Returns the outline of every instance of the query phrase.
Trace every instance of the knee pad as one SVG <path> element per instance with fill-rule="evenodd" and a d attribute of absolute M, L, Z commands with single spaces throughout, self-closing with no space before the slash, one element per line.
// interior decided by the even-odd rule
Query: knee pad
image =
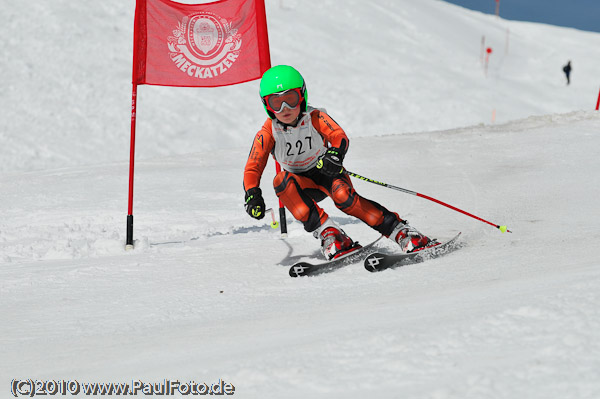
<path fill-rule="evenodd" d="M 273 182 L 276 194 L 283 204 L 292 214 L 296 220 L 302 222 L 306 231 L 311 232 L 321 225 L 321 221 L 327 217 L 323 210 L 317 207 L 311 196 L 304 192 L 298 183 L 289 172 L 283 171 L 276 176 Z"/>
<path fill-rule="evenodd" d="M 342 210 L 351 208 L 356 199 L 356 194 L 354 189 L 344 181 L 340 179 L 336 179 L 333 183 L 331 191 L 332 198 L 337 208 Z"/>

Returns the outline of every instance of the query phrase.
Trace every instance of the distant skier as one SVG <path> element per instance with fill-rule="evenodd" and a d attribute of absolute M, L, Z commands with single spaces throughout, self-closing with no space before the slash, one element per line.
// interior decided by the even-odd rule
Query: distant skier
<path fill-rule="evenodd" d="M 567 61 L 569 62 L 563 67 L 563 70 L 566 76 L 567 81 L 567 85 L 571 84 L 570 83 L 570 79 L 571 67 L 571 61 Z"/>
<path fill-rule="evenodd" d="M 349 140 L 344 131 L 324 110 L 311 107 L 307 103 L 307 91 L 304 79 L 296 69 L 285 64 L 270 68 L 263 74 L 260 84 L 260 96 L 268 118 L 256 135 L 244 171 L 245 209 L 252 218 L 261 219 L 265 214 L 265 204 L 260 187 L 260 180 L 270 154 L 280 163 L 283 170 L 275 176 L 273 183 L 275 192 L 279 199 L 298 221 L 302 222 L 305 230 L 321 241 L 321 250 L 326 259 L 332 259 L 352 249 L 355 244 L 317 203 L 329 196 L 338 209 L 361 220 L 383 235 L 398 243 L 404 252 L 411 252 L 427 245 L 431 240 L 409 225 L 396 214 L 375 202 L 360 196 L 355 190 L 342 164 L 349 145 Z"/>

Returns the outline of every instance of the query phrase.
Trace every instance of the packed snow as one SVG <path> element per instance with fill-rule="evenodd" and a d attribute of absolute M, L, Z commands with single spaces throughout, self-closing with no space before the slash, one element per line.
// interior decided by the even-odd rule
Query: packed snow
<path fill-rule="evenodd" d="M 325 108 L 350 135 L 351 145 L 344 165 L 351 171 L 439 199 L 513 231 L 509 234 L 430 201 L 357 180 L 356 191 L 399 213 L 420 231 L 443 240 L 461 232 L 463 248 L 439 259 L 373 274 L 357 263 L 330 274 L 294 279 L 287 275 L 293 261 L 318 256 L 319 243 L 288 215 L 288 239 L 270 227 L 270 217 L 257 222 L 243 211 L 242 173 L 251 142 L 266 116 L 258 97 L 258 81 L 217 89 L 139 87 L 134 209 L 136 249 L 125 252 L 134 1 L 77 2 L 32 0 L 2 8 L 0 75 L 0 343 L 0 397 L 12 397 L 13 381 L 29 379 L 88 382 L 159 383 L 166 379 L 210 384 L 224 381 L 235 386 L 234 398 L 600 398 L 600 263 L 598 255 L 600 114 L 594 109 L 600 86 L 600 34 L 531 23 L 508 21 L 434 0 L 358 1 L 266 0 L 272 63 L 294 65 L 305 75 L 311 105 Z M 366 244 L 379 236 L 374 230 L 335 209 L 330 199 L 321 204 L 352 238 Z M 275 167 L 271 161 L 261 183 L 268 207 L 278 207 L 271 185 Z M 482 37 L 493 50 L 486 76 L 480 54 Z M 561 66 L 572 60 L 572 83 L 568 87 Z"/>

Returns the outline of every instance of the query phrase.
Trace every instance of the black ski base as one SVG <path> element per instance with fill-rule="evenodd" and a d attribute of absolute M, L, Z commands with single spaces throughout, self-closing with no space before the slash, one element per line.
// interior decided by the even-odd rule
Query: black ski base
<path fill-rule="evenodd" d="M 392 268 L 403 266 L 409 264 L 419 263 L 429 259 L 436 258 L 451 252 L 461 247 L 458 239 L 462 233 L 458 233 L 457 235 L 448 241 L 413 253 L 396 253 L 392 254 L 375 252 L 370 254 L 365 258 L 364 263 L 365 269 L 371 272 L 377 272 Z"/>
<path fill-rule="evenodd" d="M 364 246 L 358 248 L 330 261 L 326 261 L 321 263 L 299 262 L 291 266 L 289 270 L 289 274 L 291 277 L 312 276 L 330 272 L 351 264 L 356 263 L 361 261 L 375 243 L 379 241 L 384 236 L 380 236 L 378 239 Z"/>

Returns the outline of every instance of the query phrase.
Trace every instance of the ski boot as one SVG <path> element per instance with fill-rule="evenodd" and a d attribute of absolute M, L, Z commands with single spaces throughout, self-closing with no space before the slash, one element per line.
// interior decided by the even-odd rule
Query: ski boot
<path fill-rule="evenodd" d="M 428 246 L 433 241 L 408 224 L 408 221 L 399 221 L 394 228 L 389 238 L 399 244 L 402 252 L 409 253 L 418 251 Z"/>
<path fill-rule="evenodd" d="M 321 240 L 321 251 L 327 260 L 331 260 L 348 252 L 355 247 L 360 248 L 359 243 L 354 243 L 352 239 L 346 235 L 344 231 L 336 224 L 328 218 L 323 225 L 313 232 L 314 237 Z"/>

